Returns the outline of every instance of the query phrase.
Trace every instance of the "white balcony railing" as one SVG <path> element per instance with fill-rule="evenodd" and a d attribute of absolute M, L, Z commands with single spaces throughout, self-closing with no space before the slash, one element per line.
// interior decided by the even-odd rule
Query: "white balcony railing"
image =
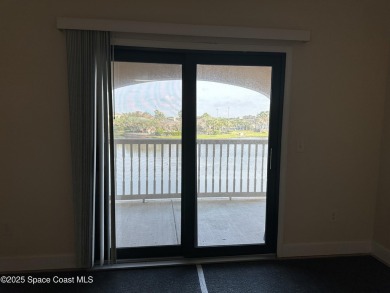
<path fill-rule="evenodd" d="M 197 149 L 198 197 L 254 197 L 265 196 L 267 176 L 268 139 L 222 139 L 220 140 L 197 140 Z M 181 140 L 173 139 L 116 139 L 114 142 L 115 146 L 116 186 L 117 199 L 140 199 L 181 198 L 181 167 L 182 163 L 181 152 Z"/>

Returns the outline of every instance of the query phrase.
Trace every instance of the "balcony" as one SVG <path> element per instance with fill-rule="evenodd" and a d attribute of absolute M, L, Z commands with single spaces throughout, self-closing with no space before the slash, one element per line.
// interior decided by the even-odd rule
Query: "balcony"
<path fill-rule="evenodd" d="M 198 245 L 203 246 L 264 243 L 267 170 L 268 146 L 268 139 L 229 139 L 227 140 L 198 140 L 197 146 L 198 200 Z M 179 244 L 181 235 L 181 148 L 181 141 L 173 139 L 115 139 L 116 192 L 117 247 L 131 247 Z"/>

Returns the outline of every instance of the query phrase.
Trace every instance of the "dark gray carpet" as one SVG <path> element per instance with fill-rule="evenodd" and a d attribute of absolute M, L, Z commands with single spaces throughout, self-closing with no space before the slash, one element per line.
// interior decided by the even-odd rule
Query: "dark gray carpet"
<path fill-rule="evenodd" d="M 345 293 L 352 292 L 356 293 L 361 292 L 367 293 L 372 292 L 390 292 L 390 268 L 386 266 L 372 257 L 366 256 L 359 257 L 347 257 L 289 260 L 281 260 L 220 264 L 203 265 L 203 269 L 208 290 L 209 293 L 220 292 L 228 293 L 229 292 L 279 292 L 340 292 Z"/>
<path fill-rule="evenodd" d="M 153 268 L 101 271 L 79 272 L 43 273 L 25 274 L 26 277 L 30 276 L 38 278 L 42 278 L 47 277 L 51 279 L 51 283 L 34 285 L 30 284 L 17 284 L 19 285 L 0 284 L 0 292 L 56 292 L 71 292 L 75 293 L 82 292 L 106 293 L 117 292 L 123 293 L 128 292 L 150 293 L 170 292 L 174 293 L 185 292 L 192 292 L 196 293 L 201 292 L 196 267 L 192 266 L 179 266 L 175 267 Z M 58 276 L 66 278 L 70 278 L 74 277 L 75 284 L 54 284 L 53 281 L 54 276 Z M 88 281 L 88 276 L 93 276 L 93 283 L 89 284 L 77 284 L 77 276 L 86 276 Z"/>
<path fill-rule="evenodd" d="M 340 257 L 292 260 L 267 260 L 252 262 L 224 263 L 202 265 L 207 287 L 209 293 L 219 292 L 223 293 L 236 292 L 263 292 L 267 293 L 278 292 L 308 292 L 312 293 L 321 292 L 331 293 L 336 292 L 346 293 L 350 292 L 357 293 L 385 292 L 390 293 L 390 268 L 370 256 L 356 256 L 354 257 Z M 125 269 L 105 271 L 84 271 L 13 274 L 13 276 L 24 276 L 27 282 L 27 277 L 44 278 L 50 278 L 50 284 L 39 284 L 35 285 L 29 284 L 0 284 L 0 292 L 87 292 L 135 292 L 150 293 L 159 292 L 196 293 L 201 292 L 196 265 L 137 269 Z M 53 284 L 54 276 L 73 279 L 75 284 Z M 89 276 L 93 278 L 93 284 L 77 284 L 77 276 L 85 276 L 87 282 Z"/>

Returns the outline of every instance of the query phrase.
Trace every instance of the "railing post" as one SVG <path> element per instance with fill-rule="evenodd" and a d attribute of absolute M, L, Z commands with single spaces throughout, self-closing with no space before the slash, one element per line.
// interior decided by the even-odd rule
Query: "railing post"
<path fill-rule="evenodd" d="M 149 174 L 148 170 L 149 164 L 149 145 L 147 142 L 146 147 L 146 172 L 145 185 L 146 189 L 145 194 L 148 195 L 148 184 Z"/>
<path fill-rule="evenodd" d="M 215 163 L 215 143 L 212 144 L 213 148 L 212 147 L 213 151 L 212 158 L 213 156 L 212 165 L 212 193 L 214 193 L 214 187 L 215 183 L 214 176 L 214 171 L 215 167 L 214 169 Z"/>
<path fill-rule="evenodd" d="M 161 194 L 164 194 L 163 183 L 164 174 L 163 173 L 164 156 L 164 143 L 161 143 Z"/>
<path fill-rule="evenodd" d="M 207 182 L 208 168 L 207 163 L 208 165 L 208 144 L 205 144 L 206 151 L 205 152 L 205 193 L 207 193 Z"/>
<path fill-rule="evenodd" d="M 222 169 L 222 143 L 220 143 L 220 152 L 219 167 L 219 190 L 220 194 L 222 192 L 221 189 L 221 185 L 222 179 L 221 181 Z"/>
<path fill-rule="evenodd" d="M 171 194 L 171 144 L 169 144 L 169 158 L 168 163 L 169 167 L 168 165 L 169 170 L 168 181 L 169 185 L 168 183 L 168 194 Z"/>
<path fill-rule="evenodd" d="M 257 166 L 258 157 L 257 159 L 258 148 L 259 144 L 257 142 L 255 145 L 255 158 L 254 162 L 255 160 L 254 173 L 254 192 L 256 192 L 256 182 L 257 184 L 256 180 Z"/>
<path fill-rule="evenodd" d="M 122 144 L 122 196 L 125 195 L 125 144 Z"/>
<path fill-rule="evenodd" d="M 234 147 L 234 160 L 233 175 L 233 193 L 237 192 L 236 191 L 236 180 L 235 176 L 236 172 L 236 153 L 237 145 L 235 142 Z M 230 197 L 230 201 L 232 198 L 233 197 Z"/>
<path fill-rule="evenodd" d="M 253 145 L 249 144 L 248 145 L 248 157 L 247 161 L 248 165 L 247 172 L 247 192 L 249 192 L 250 186 L 250 165 L 251 159 L 250 161 L 251 150 L 251 146 Z"/>
<path fill-rule="evenodd" d="M 141 195 L 141 143 L 139 143 L 138 146 L 138 195 Z M 143 202 L 145 202 L 145 199 L 143 199 Z"/>
<path fill-rule="evenodd" d="M 229 164 L 230 150 L 229 146 L 231 145 L 227 144 L 227 157 L 226 172 L 226 193 L 228 193 L 229 192 L 228 187 L 229 187 L 228 184 L 228 177 L 229 171 L 228 173 L 229 168 Z"/>
<path fill-rule="evenodd" d="M 200 172 L 201 168 L 200 170 L 201 154 L 201 143 L 200 141 L 197 143 L 198 147 L 198 175 L 197 173 L 198 178 L 198 182 L 197 187 L 199 193 L 200 191 Z"/>
<path fill-rule="evenodd" d="M 155 142 L 153 145 L 153 154 L 154 152 L 153 161 L 153 167 L 154 165 L 153 172 L 153 194 L 156 194 L 156 146 L 157 146 Z"/>
<path fill-rule="evenodd" d="M 177 195 L 179 192 L 178 188 L 179 184 L 179 179 L 178 175 L 179 167 L 178 169 L 179 165 L 179 145 L 180 144 L 176 143 L 176 188 L 175 190 Z"/>
<path fill-rule="evenodd" d="M 265 145 L 263 143 L 262 145 L 262 149 L 261 164 L 261 178 L 260 176 L 261 180 L 261 192 L 263 192 L 263 180 L 264 164 L 265 149 Z"/>

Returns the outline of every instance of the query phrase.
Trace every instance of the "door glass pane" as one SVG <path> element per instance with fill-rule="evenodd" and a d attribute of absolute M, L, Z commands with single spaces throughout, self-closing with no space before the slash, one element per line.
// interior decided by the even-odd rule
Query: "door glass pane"
<path fill-rule="evenodd" d="M 265 243 L 264 236 L 265 230 L 268 144 L 271 78 L 271 67 L 255 66 L 239 66 L 197 65 L 197 176 L 198 182 L 197 207 L 198 246 L 207 246 L 253 244 Z"/>
<path fill-rule="evenodd" d="M 114 62 L 114 95 L 115 115 L 114 122 L 116 206 L 116 241 L 117 247 L 137 247 L 171 245 L 179 245 L 181 237 L 180 233 L 181 225 L 181 152 L 182 70 L 181 65 L 127 62 Z"/>

